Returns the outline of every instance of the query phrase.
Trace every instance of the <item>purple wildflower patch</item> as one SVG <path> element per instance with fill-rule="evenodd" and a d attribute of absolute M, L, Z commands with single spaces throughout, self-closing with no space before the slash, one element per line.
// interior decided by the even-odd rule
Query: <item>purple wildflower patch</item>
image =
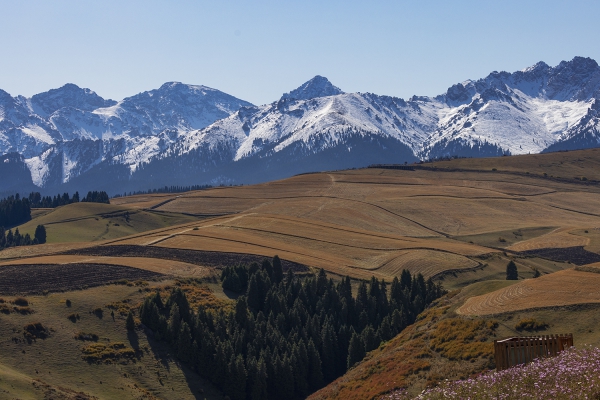
<path fill-rule="evenodd" d="M 409 396 L 406 390 L 400 390 L 387 395 L 381 398 L 387 400 L 404 400 L 412 398 L 426 400 L 449 399 L 470 399 L 475 400 L 500 399 L 504 400 L 521 399 L 550 399 L 554 400 L 573 399 L 600 399 L 600 348 L 584 347 L 579 349 L 573 348 L 560 353 L 557 357 L 538 359 L 526 365 L 518 366 L 498 372 L 488 372 L 477 377 L 461 381 L 443 382 L 437 387 L 425 391 L 416 397 Z"/>

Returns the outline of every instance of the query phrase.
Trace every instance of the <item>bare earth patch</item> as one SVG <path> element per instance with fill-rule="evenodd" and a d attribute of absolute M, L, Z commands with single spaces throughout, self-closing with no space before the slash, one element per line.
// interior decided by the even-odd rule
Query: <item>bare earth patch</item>
<path fill-rule="evenodd" d="M 158 273 L 135 268 L 114 265 L 83 263 L 75 263 L 71 264 L 53 264 L 41 265 L 33 264 L 0 266 L 0 293 L 8 295 L 42 293 L 46 291 L 50 292 L 71 290 L 103 285 L 125 280 L 139 280 L 159 278 L 165 276 Z"/>

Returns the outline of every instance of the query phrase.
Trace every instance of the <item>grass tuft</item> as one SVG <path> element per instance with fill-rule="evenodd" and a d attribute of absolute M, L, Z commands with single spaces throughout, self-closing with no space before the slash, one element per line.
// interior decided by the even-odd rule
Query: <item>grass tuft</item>
<path fill-rule="evenodd" d="M 79 314 L 73 313 L 66 317 L 70 320 L 70 321 L 74 323 L 81 319 L 80 318 Z"/>
<path fill-rule="evenodd" d="M 29 306 L 29 301 L 25 298 L 21 297 L 17 297 L 12 303 L 18 306 L 24 306 L 22 307 Z"/>
<path fill-rule="evenodd" d="M 94 341 L 94 342 L 99 340 L 99 336 L 97 334 L 91 333 L 80 332 L 74 337 L 76 340 L 87 341 Z"/>
<path fill-rule="evenodd" d="M 535 331 L 544 330 L 548 328 L 549 324 L 545 322 L 541 322 L 534 319 L 534 318 L 530 318 L 528 319 L 524 319 L 520 321 L 515 325 L 515 329 L 519 331 Z"/>
<path fill-rule="evenodd" d="M 23 334 L 26 340 L 30 343 L 38 339 L 44 339 L 51 335 L 51 329 L 45 326 L 40 322 L 35 323 L 30 323 L 24 326 Z"/>
<path fill-rule="evenodd" d="M 131 361 L 135 361 L 137 357 L 136 351 L 128 347 L 123 342 L 117 342 L 112 344 L 94 343 L 90 344 L 82 348 L 82 358 L 89 363 L 104 363 L 109 364 L 118 362 L 122 364 L 126 364 Z"/>

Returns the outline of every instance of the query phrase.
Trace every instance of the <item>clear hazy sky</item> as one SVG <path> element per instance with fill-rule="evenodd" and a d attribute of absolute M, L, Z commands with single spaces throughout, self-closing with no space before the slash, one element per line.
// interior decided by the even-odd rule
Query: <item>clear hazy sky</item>
<path fill-rule="evenodd" d="M 317 74 L 325 76 L 346 92 L 370 92 L 407 98 L 413 95 L 438 95 L 455 83 L 483 77 L 493 70 L 516 71 L 542 60 L 553 66 L 577 55 L 600 59 L 600 1 L 363 1 L 285 1 L 102 1 L 28 1 L 0 0 L 0 87 L 11 94 L 28 96 L 69 83 L 92 89 L 102 96 L 116 100 L 158 87 L 168 81 L 207 85 L 256 104 L 269 103 Z"/>

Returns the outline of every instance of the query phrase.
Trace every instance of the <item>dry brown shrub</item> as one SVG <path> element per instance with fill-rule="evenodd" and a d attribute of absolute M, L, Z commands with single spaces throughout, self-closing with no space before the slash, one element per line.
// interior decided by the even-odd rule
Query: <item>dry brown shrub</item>
<path fill-rule="evenodd" d="M 106 363 L 108 364 L 118 362 L 122 364 L 126 364 L 131 361 L 135 361 L 138 355 L 137 355 L 135 350 L 127 346 L 121 342 L 111 343 L 113 344 L 94 343 L 87 345 L 82 348 L 82 358 L 90 363 Z"/>
<path fill-rule="evenodd" d="M 541 321 L 537 321 L 537 320 L 533 318 L 525 319 L 520 321 L 515 325 L 515 329 L 519 331 L 524 331 L 522 330 L 531 331 L 535 331 L 544 330 L 548 328 L 549 324 L 545 322 Z"/>
<path fill-rule="evenodd" d="M 73 337 L 77 340 L 86 341 L 97 341 L 99 340 L 99 336 L 93 333 L 91 333 L 79 332 L 78 334 Z"/>
<path fill-rule="evenodd" d="M 22 297 L 17 297 L 11 302 L 14 304 L 18 306 L 22 306 L 25 307 L 29 305 L 29 303 L 27 299 Z"/>
<path fill-rule="evenodd" d="M 497 326 L 497 322 L 492 322 L 480 320 L 476 321 L 457 318 L 451 318 L 439 322 L 431 335 L 431 346 L 434 351 L 451 360 L 468 360 L 479 357 L 492 357 L 493 353 L 493 344 L 486 341 L 493 333 Z"/>
<path fill-rule="evenodd" d="M 51 329 L 45 326 L 40 322 L 35 323 L 30 323 L 24 326 L 23 334 L 26 340 L 30 343 L 38 339 L 44 339 L 51 335 Z"/>
<path fill-rule="evenodd" d="M 80 318 L 79 314 L 73 313 L 66 317 L 70 320 L 70 321 L 74 323 L 79 320 L 80 320 Z"/>

